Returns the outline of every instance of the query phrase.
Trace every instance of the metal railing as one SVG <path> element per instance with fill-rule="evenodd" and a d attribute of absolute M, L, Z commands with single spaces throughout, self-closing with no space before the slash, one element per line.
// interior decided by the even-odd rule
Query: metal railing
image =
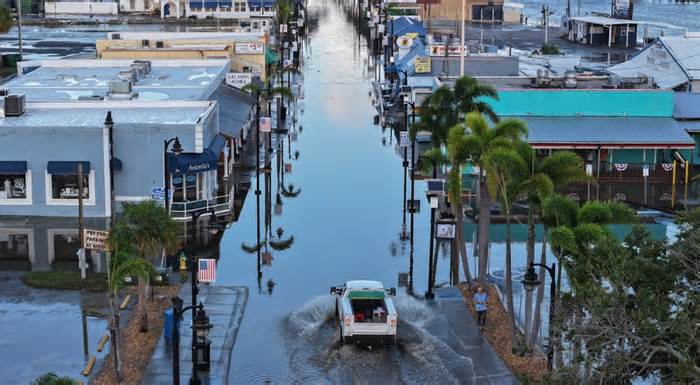
<path fill-rule="evenodd" d="M 207 199 L 193 201 L 179 202 L 172 202 L 170 208 L 170 216 L 177 221 L 191 221 L 194 215 L 198 213 L 213 212 L 217 215 L 227 214 L 231 212 L 233 205 L 232 195 L 228 194 Z"/>
<path fill-rule="evenodd" d="M 672 163 L 647 164 L 639 163 L 605 163 L 600 165 L 600 173 L 597 177 L 601 180 L 627 180 L 632 179 L 641 180 L 645 177 L 649 179 L 662 180 L 671 179 L 673 175 L 673 170 L 674 164 Z M 676 164 L 677 172 L 685 172 L 684 165 Z M 649 174 L 645 175 L 645 167 L 647 168 Z"/>

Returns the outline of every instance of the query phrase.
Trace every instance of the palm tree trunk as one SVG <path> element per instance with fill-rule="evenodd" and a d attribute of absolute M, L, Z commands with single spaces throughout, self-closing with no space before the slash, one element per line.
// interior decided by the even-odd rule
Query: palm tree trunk
<path fill-rule="evenodd" d="M 464 232 L 464 218 L 461 199 L 458 204 L 459 208 L 459 212 L 457 214 L 457 221 L 456 238 L 458 241 L 459 249 L 459 253 L 461 257 L 461 261 L 463 269 L 467 283 L 471 283 L 472 278 L 468 262 L 468 256 L 465 243 Z"/>
<path fill-rule="evenodd" d="M 534 263 L 535 232 L 534 214 L 534 210 L 530 201 L 528 209 L 528 222 L 527 249 L 527 258 L 526 267 L 529 267 L 531 263 Z M 525 306 L 525 313 L 524 328 L 525 338 L 528 348 L 532 348 L 532 345 L 530 344 L 531 338 L 529 338 L 532 318 L 532 305 L 533 293 L 529 291 L 526 291 Z"/>
<path fill-rule="evenodd" d="M 505 207 L 506 231 L 506 250 L 505 273 L 505 285 L 507 300 L 509 322 L 511 331 L 511 337 L 512 347 L 515 348 L 516 344 L 516 326 L 513 300 L 512 281 L 512 256 L 511 243 L 510 210 Z"/>
<path fill-rule="evenodd" d="M 540 285 L 538 285 L 533 319 L 530 336 L 528 343 L 530 347 L 534 346 L 539 335 L 539 330 L 541 323 L 541 306 L 544 295 L 544 282 L 545 272 L 544 268 L 540 267 L 539 275 L 540 279 Z M 547 264 L 546 258 L 547 234 L 547 229 L 546 225 L 543 229 L 543 235 L 541 256 L 539 264 Z"/>
<path fill-rule="evenodd" d="M 147 332 L 149 328 L 148 325 L 148 318 L 146 302 L 148 297 L 146 293 L 145 283 L 143 278 L 139 276 L 138 281 L 138 288 L 140 321 L 139 332 L 143 333 Z"/>
<path fill-rule="evenodd" d="M 489 238 L 489 228 L 491 216 L 491 201 L 486 184 L 483 178 L 483 173 L 480 169 L 478 184 L 479 182 L 479 205 L 478 228 L 478 235 L 479 279 L 482 283 L 485 283 L 488 273 L 487 268 L 488 268 Z"/>
<path fill-rule="evenodd" d="M 115 378 L 118 383 L 122 382 L 123 379 L 121 371 L 121 365 L 119 347 L 118 331 L 119 329 L 119 321 L 118 310 L 115 311 L 116 307 L 114 299 L 114 294 L 110 290 L 109 301 L 109 313 L 110 323 L 109 327 L 111 343 L 111 347 L 113 359 L 113 363 L 115 372 Z"/>

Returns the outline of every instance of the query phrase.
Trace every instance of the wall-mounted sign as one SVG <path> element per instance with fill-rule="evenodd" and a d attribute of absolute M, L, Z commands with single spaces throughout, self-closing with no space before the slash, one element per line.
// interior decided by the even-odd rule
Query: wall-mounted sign
<path fill-rule="evenodd" d="M 397 40 L 397 44 L 399 48 L 409 48 L 412 46 L 413 42 L 413 38 L 410 37 L 406 35 L 402 35 L 404 36 L 400 36 Z"/>
<path fill-rule="evenodd" d="M 431 58 L 429 57 L 417 57 L 414 62 L 415 70 L 416 73 L 430 73 L 432 72 L 431 63 Z"/>
<path fill-rule="evenodd" d="M 83 229 L 83 243 L 86 249 L 90 249 L 103 251 L 106 250 L 106 240 L 109 234 L 107 231 L 103 231 L 88 229 Z"/>
<path fill-rule="evenodd" d="M 272 122 L 270 117 L 261 117 L 260 120 L 259 127 L 260 132 L 271 132 Z"/>
<path fill-rule="evenodd" d="M 447 47 L 443 44 L 433 44 L 428 47 L 431 56 L 455 56 L 460 57 L 460 49 L 459 45 L 451 45 Z M 465 51 L 465 55 L 467 51 L 465 48 L 464 53 Z M 448 50 L 447 55 L 446 50 Z"/>
<path fill-rule="evenodd" d="M 235 54 L 263 54 L 264 50 L 264 44 L 260 42 L 247 42 L 243 43 L 235 43 L 234 50 Z"/>
<path fill-rule="evenodd" d="M 226 84 L 235 88 L 241 89 L 252 82 L 253 73 L 241 73 L 231 72 L 226 74 Z"/>

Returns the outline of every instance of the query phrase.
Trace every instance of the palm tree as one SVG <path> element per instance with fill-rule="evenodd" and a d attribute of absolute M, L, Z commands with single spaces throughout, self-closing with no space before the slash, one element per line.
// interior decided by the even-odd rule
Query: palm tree
<path fill-rule="evenodd" d="M 156 256 L 160 250 L 164 249 L 171 252 L 175 250 L 178 233 L 180 227 L 168 214 L 163 207 L 153 200 L 147 200 L 136 204 L 124 203 L 123 223 L 129 228 L 129 237 L 138 250 L 139 255 L 147 261 L 154 262 Z M 139 277 L 139 301 L 141 316 L 140 332 L 148 332 L 148 319 L 146 305 L 146 296 L 145 280 Z"/>
<path fill-rule="evenodd" d="M 638 222 L 635 212 L 623 203 L 609 201 L 607 202 L 589 201 L 579 208 L 567 198 L 558 195 L 554 195 L 544 200 L 542 204 L 545 219 L 549 226 L 556 226 L 549 233 L 551 248 L 558 262 L 557 283 L 555 303 L 559 303 L 559 297 L 561 293 L 561 273 L 563 264 L 569 270 L 582 268 L 586 269 L 591 267 L 586 257 L 596 246 L 613 237 L 612 231 L 605 225 L 614 224 L 626 224 Z M 572 282 L 572 290 L 577 291 L 577 287 Z M 536 339 L 534 328 L 531 338 Z M 554 317 L 551 313 L 548 317 Z M 544 273 L 539 276 L 544 277 Z"/>
<path fill-rule="evenodd" d="M 463 76 L 456 81 L 453 90 L 445 85 L 438 88 L 427 98 L 420 105 L 421 119 L 411 128 L 411 137 L 414 138 L 417 131 L 426 131 L 431 132 L 432 136 L 433 147 L 439 147 L 447 142 L 450 128 L 459 123 L 462 116 L 471 112 L 477 112 L 485 115 L 495 122 L 499 120 L 496 114 L 488 103 L 483 100 L 485 98 L 498 99 L 497 92 L 492 86 L 481 83 L 469 76 Z"/>
<path fill-rule="evenodd" d="M 489 228 L 491 212 L 491 197 L 484 176 L 484 161 L 489 152 L 496 148 L 503 147 L 511 147 L 527 134 L 527 127 L 521 120 L 513 119 L 503 119 L 493 126 L 489 125 L 480 113 L 473 112 L 466 115 L 466 122 L 468 133 L 465 146 L 469 147 L 470 162 L 479 169 L 478 182 L 479 211 L 478 218 L 478 247 L 479 267 L 478 276 L 480 281 L 485 282 L 487 273 L 488 259 Z"/>
<path fill-rule="evenodd" d="M 127 277 L 136 276 L 140 279 L 147 280 L 155 271 L 152 264 L 143 258 L 137 258 L 138 250 L 132 243 L 131 229 L 125 223 L 117 223 L 110 231 L 107 241 L 107 245 L 110 253 L 108 281 L 108 289 L 109 305 L 111 349 L 114 362 L 115 378 L 119 384 L 123 379 L 121 367 L 120 334 L 120 311 L 116 300 L 119 294 L 119 290 L 123 285 Z"/>
<path fill-rule="evenodd" d="M 535 222 L 534 217 L 537 210 L 541 211 L 541 202 L 555 191 L 573 183 L 589 182 L 592 178 L 586 174 L 582 159 L 575 153 L 568 151 L 557 151 L 544 158 L 538 158 L 533 150 L 527 143 L 521 142 L 516 148 L 522 157 L 528 164 L 529 176 L 524 182 L 522 190 L 526 197 L 528 208 L 527 266 L 534 262 L 535 232 Z M 530 329 L 532 317 L 532 292 L 526 292 L 525 319 L 524 327 L 527 345 L 531 347 L 534 341 L 530 336 Z M 546 263 L 546 246 L 543 250 L 543 257 Z M 543 289 L 538 287 L 538 299 L 541 293 Z"/>
<path fill-rule="evenodd" d="M 450 130 L 448 136 L 447 146 L 449 162 L 453 165 L 448 176 L 449 198 L 454 215 L 457 221 L 455 235 L 453 242 L 453 250 L 457 252 L 461 257 L 461 262 L 467 282 L 471 282 L 472 277 L 469 270 L 468 259 L 464 238 L 464 219 L 462 199 L 462 169 L 470 158 L 470 153 L 469 142 L 465 133 L 465 127 L 462 125 L 455 125 Z M 452 271 L 455 276 L 451 281 L 458 282 L 458 270 L 459 258 L 454 254 L 454 258 Z"/>
<path fill-rule="evenodd" d="M 512 252 L 511 221 L 511 208 L 522 191 L 522 184 L 527 174 L 527 165 L 525 161 L 516 150 L 509 146 L 499 146 L 489 150 L 483 157 L 483 165 L 486 170 L 486 180 L 491 198 L 498 199 L 501 205 L 501 210 L 505 217 L 506 227 L 505 241 L 506 245 L 505 262 L 505 286 L 512 347 L 516 347 L 516 330 L 512 286 Z"/>

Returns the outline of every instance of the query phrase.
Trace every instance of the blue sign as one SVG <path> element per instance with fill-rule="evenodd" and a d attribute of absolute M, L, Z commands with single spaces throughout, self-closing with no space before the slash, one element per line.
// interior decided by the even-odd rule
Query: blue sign
<path fill-rule="evenodd" d="M 159 187 L 153 187 L 151 191 L 151 198 L 158 201 L 162 201 L 164 200 L 165 192 L 163 188 Z M 172 201 L 172 191 L 169 191 L 169 196 Z"/>

